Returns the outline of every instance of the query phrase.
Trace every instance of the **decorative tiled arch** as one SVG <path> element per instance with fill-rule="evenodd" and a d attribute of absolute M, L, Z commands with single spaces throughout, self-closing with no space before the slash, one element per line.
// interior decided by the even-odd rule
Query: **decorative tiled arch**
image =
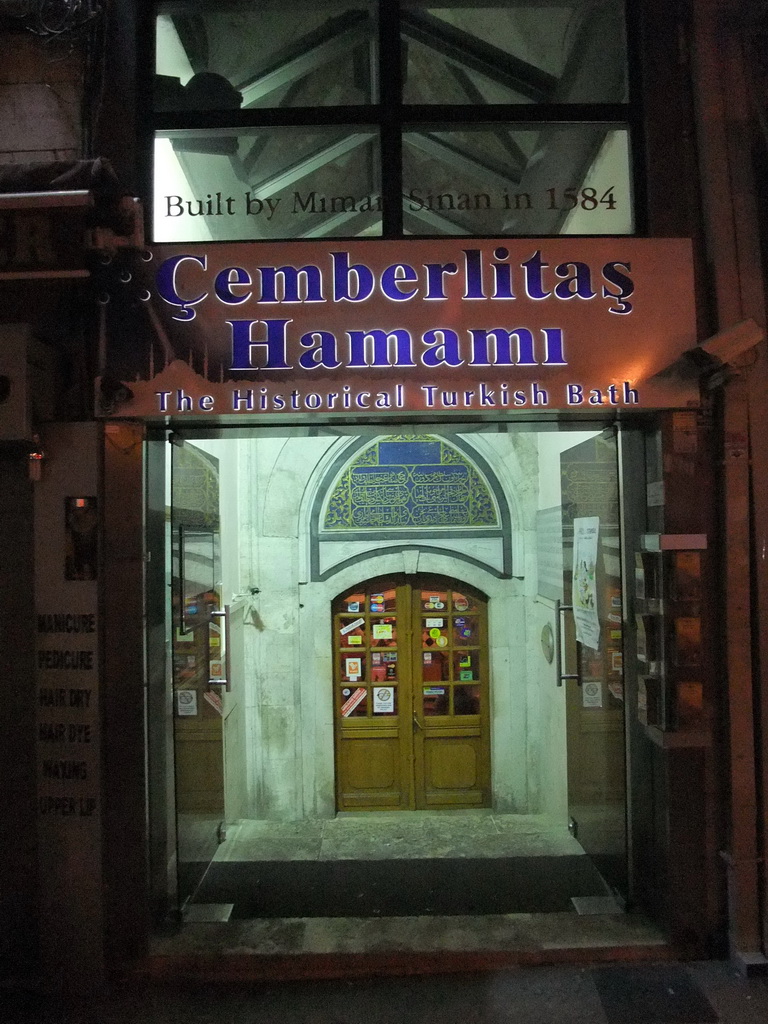
<path fill-rule="evenodd" d="M 388 435 L 372 442 L 346 466 L 337 480 L 325 507 L 321 531 L 399 529 L 441 529 L 498 527 L 499 521 L 496 501 L 484 478 L 468 457 L 443 438 L 431 435 Z"/>
<path fill-rule="evenodd" d="M 510 515 L 507 501 L 498 479 L 486 461 L 461 437 L 432 434 L 392 434 L 363 439 L 351 454 L 348 447 L 328 469 L 315 497 L 312 518 L 312 579 L 323 579 L 330 573 L 320 568 L 319 546 L 334 542 L 377 543 L 391 551 L 417 548 L 458 558 L 482 567 L 503 578 L 511 574 Z M 501 553 L 495 564 L 475 556 L 460 543 L 461 538 L 496 539 Z"/>

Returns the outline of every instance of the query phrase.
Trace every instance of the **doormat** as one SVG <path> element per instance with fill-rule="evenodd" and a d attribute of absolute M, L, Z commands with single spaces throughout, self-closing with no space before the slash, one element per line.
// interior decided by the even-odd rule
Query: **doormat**
<path fill-rule="evenodd" d="M 580 856 L 359 861 L 233 861 L 212 863 L 194 896 L 193 903 L 233 903 L 231 920 L 254 918 L 490 915 L 514 913 L 574 912 L 572 897 L 605 895 L 605 884 L 587 856 Z"/>
<path fill-rule="evenodd" d="M 592 974 L 608 1024 L 716 1024 L 720 1019 L 707 999 L 684 968 L 676 966 L 657 965 L 644 967 L 612 967 L 593 969 Z"/>

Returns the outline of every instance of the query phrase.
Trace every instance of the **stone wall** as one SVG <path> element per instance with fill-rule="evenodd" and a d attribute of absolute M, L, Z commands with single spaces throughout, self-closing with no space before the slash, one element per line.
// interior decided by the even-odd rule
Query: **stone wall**
<path fill-rule="evenodd" d="M 248 815 L 255 818 L 286 819 L 333 816 L 335 810 L 330 603 L 340 592 L 367 578 L 386 573 L 434 572 L 460 579 L 488 594 L 492 701 L 492 780 L 494 808 L 504 812 L 565 814 L 565 747 L 563 691 L 556 686 L 555 666 L 545 662 L 539 637 L 544 623 L 552 621 L 552 605 L 537 598 L 535 514 L 539 506 L 540 480 L 551 486 L 552 474 L 559 474 L 559 450 L 571 441 L 540 452 L 535 434 L 482 433 L 466 437 L 494 471 L 506 495 L 514 521 L 514 566 L 511 580 L 434 550 L 404 551 L 356 544 L 354 561 L 323 582 L 312 581 L 309 571 L 310 515 L 326 467 L 346 440 L 329 437 L 262 437 L 237 441 L 237 544 L 240 591 L 257 590 L 246 630 L 246 722 L 249 756 Z"/>

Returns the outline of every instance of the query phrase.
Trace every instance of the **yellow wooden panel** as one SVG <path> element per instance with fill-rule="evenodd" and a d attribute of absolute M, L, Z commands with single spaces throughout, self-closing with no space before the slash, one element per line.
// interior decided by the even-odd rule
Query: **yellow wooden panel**
<path fill-rule="evenodd" d="M 220 723 L 217 729 L 191 729 L 177 733 L 176 745 L 177 813 L 206 813 L 215 814 L 224 812 L 224 784 L 222 738 Z"/>
<path fill-rule="evenodd" d="M 375 789 L 379 790 L 393 787 L 399 775 L 398 766 L 398 748 L 396 742 L 384 739 L 374 740 L 365 739 L 342 743 L 342 755 L 344 763 L 347 786 L 351 789 L 362 790 Z"/>
<path fill-rule="evenodd" d="M 433 742 L 427 741 L 425 745 L 426 775 L 426 789 L 461 790 L 472 789 L 479 785 L 478 759 L 476 745 L 465 739 L 454 739 L 442 738 Z"/>
<path fill-rule="evenodd" d="M 338 768 L 338 809 L 400 809 L 408 798 L 408 780 L 402 778 L 402 766 L 400 754 L 400 738 L 358 738 L 350 740 L 344 739 L 339 745 Z"/>

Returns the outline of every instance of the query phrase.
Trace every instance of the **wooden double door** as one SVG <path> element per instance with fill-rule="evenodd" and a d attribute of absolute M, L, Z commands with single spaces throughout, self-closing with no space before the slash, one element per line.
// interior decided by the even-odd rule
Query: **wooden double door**
<path fill-rule="evenodd" d="M 456 581 L 438 577 L 401 577 L 369 580 L 337 598 L 333 605 L 334 701 L 337 810 L 399 810 L 482 807 L 490 805 L 489 698 L 487 604 L 482 594 Z"/>

